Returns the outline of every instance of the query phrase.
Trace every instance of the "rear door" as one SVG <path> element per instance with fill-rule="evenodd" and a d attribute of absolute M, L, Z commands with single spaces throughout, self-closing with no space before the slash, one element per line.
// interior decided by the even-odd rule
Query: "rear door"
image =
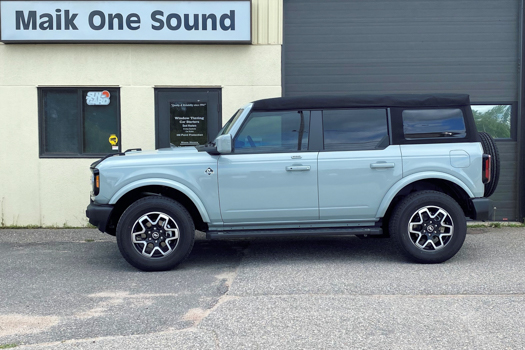
<path fill-rule="evenodd" d="M 393 184 L 400 180 L 402 176 L 402 165 L 400 147 L 395 145 L 390 145 L 390 139 L 388 129 L 388 119 L 386 109 L 339 109 L 337 110 L 323 110 L 323 117 L 324 150 L 320 152 L 318 160 L 319 174 L 319 203 L 321 220 L 347 220 L 374 219 L 383 197 Z"/>
<path fill-rule="evenodd" d="M 226 223 L 259 223 L 309 221 L 319 219 L 317 180 L 317 152 L 312 152 L 308 149 L 310 129 L 310 111 L 273 111 L 271 112 L 252 112 L 235 137 L 233 153 L 220 156 L 218 165 L 219 193 L 222 219 Z"/>

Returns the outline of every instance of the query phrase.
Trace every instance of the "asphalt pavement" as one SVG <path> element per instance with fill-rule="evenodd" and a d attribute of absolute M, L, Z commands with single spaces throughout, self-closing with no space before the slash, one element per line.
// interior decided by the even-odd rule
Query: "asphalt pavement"
<path fill-rule="evenodd" d="M 525 343 L 525 228 L 470 228 L 463 249 L 452 259 L 439 265 L 424 265 L 407 262 L 388 239 L 359 239 L 355 237 L 291 238 L 224 241 L 206 241 L 200 234 L 189 258 L 175 270 L 166 272 L 141 272 L 128 265 L 120 255 L 114 238 L 89 229 L 0 230 L 0 348 L 11 345 L 21 349 L 290 349 L 521 349 Z"/>

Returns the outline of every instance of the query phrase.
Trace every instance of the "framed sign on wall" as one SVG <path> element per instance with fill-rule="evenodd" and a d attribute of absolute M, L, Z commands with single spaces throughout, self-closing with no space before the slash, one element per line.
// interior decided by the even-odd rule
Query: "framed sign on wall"
<path fill-rule="evenodd" d="M 46 42 L 50 43 L 71 42 L 133 42 L 137 43 L 158 42 L 203 43 L 228 43 L 251 44 L 251 0 L 213 1 L 62 1 L 38 1 L 0 1 L 0 41 L 7 43 L 31 43 Z"/>

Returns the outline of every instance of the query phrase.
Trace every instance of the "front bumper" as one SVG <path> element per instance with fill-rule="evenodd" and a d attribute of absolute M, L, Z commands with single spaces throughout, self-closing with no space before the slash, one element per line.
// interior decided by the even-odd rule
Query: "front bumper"
<path fill-rule="evenodd" d="M 114 207 L 113 205 L 98 205 L 90 202 L 86 210 L 86 215 L 89 219 L 89 223 L 95 226 L 102 232 L 106 232 L 107 226 L 112 212 Z"/>
<path fill-rule="evenodd" d="M 487 198 L 474 198 L 470 200 L 472 205 L 473 210 L 472 219 L 475 220 L 484 221 L 493 220 L 494 211 L 494 207 L 492 199 Z"/>

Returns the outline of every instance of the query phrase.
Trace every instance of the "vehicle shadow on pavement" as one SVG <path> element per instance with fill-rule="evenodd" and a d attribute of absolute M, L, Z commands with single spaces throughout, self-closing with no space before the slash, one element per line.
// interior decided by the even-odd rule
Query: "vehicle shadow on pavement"
<path fill-rule="evenodd" d="M 218 264 L 223 265 L 238 264 L 242 258 L 256 259 L 257 261 L 271 263 L 275 261 L 281 264 L 287 261 L 293 262 L 304 261 L 366 261 L 389 261 L 398 263 L 406 261 L 399 253 L 391 240 L 384 238 L 370 238 L 360 239 L 354 236 L 344 237 L 295 237 L 263 238 L 224 240 L 211 240 L 197 239 L 189 256 L 176 270 L 200 268 L 211 265 Z M 126 262 L 121 256 L 116 243 L 102 242 L 97 242 L 98 248 L 86 253 L 89 258 L 89 264 L 105 269 L 113 270 L 138 271 Z"/>
<path fill-rule="evenodd" d="M 196 241 L 189 260 L 183 264 L 193 264 L 208 260 L 219 251 L 233 250 L 242 252 L 244 257 L 267 263 L 277 262 L 281 264 L 286 262 L 311 261 L 339 261 L 344 262 L 349 260 L 362 261 L 368 260 L 377 261 L 405 261 L 399 253 L 391 240 L 384 238 L 370 238 L 360 239 L 354 236 L 344 237 L 331 237 L 258 238 L 239 240 Z"/>
<path fill-rule="evenodd" d="M 275 263 L 279 264 L 315 261 L 343 263 L 353 262 L 386 263 L 400 263 L 415 264 L 402 255 L 392 240 L 388 238 L 370 237 L 362 239 L 352 236 L 332 236 L 328 237 L 268 237 L 244 239 L 220 240 L 213 240 L 197 239 L 188 258 L 178 266 L 175 270 L 199 269 L 211 265 L 229 266 L 238 265 L 242 259 L 248 259 L 267 264 Z M 104 253 L 98 252 L 99 256 L 89 261 L 96 265 L 104 265 L 106 269 L 133 271 L 139 271 L 125 262 L 117 248 L 116 244 L 111 244 Z M 476 257 L 463 255 L 462 250 L 452 260 L 457 262 L 462 260 Z"/>

